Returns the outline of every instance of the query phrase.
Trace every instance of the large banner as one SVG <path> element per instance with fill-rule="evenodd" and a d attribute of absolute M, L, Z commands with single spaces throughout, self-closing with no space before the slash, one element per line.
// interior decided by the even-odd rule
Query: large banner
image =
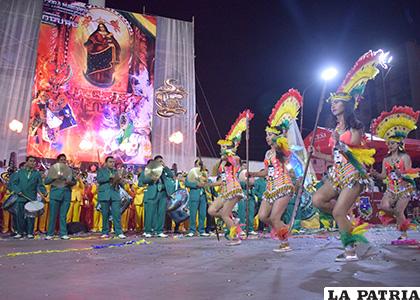
<path fill-rule="evenodd" d="M 70 160 L 78 162 L 103 160 L 106 155 L 113 155 L 126 164 L 145 164 L 151 156 L 151 125 L 153 110 L 153 69 L 155 53 L 156 20 L 154 17 L 97 7 L 78 2 L 64 2 L 53 0 L 44 0 L 42 23 L 40 27 L 37 61 L 31 108 L 27 151 L 29 155 L 54 159 L 59 153 L 66 153 Z"/>

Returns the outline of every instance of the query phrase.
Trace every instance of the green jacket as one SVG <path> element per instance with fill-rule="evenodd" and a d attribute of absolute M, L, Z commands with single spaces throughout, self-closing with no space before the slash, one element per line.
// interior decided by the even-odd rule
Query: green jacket
<path fill-rule="evenodd" d="M 8 189 L 13 192 L 17 194 L 21 192 L 24 195 L 29 198 L 35 200 L 37 199 L 37 192 L 40 192 L 45 195 L 47 192 L 39 171 L 34 170 L 30 172 L 25 168 L 23 168 L 13 173 L 10 177 L 8 185 Z M 25 202 L 29 201 L 26 198 L 19 196 L 17 200 L 19 202 Z"/>
<path fill-rule="evenodd" d="M 99 169 L 98 168 L 96 180 L 99 185 L 98 190 L 98 200 L 99 202 L 104 201 L 120 201 L 120 198 L 119 189 L 115 189 L 111 184 L 110 179 L 111 175 L 115 175 L 116 174 L 116 170 L 112 170 L 106 167 L 104 167 Z"/>
<path fill-rule="evenodd" d="M 62 187 L 51 186 L 50 195 L 50 200 L 58 201 L 60 202 L 64 201 L 69 202 L 71 201 L 71 194 L 72 188 L 76 183 L 76 181 L 74 177 L 72 177 L 72 180 L 70 184 L 66 186 Z M 53 183 L 55 179 L 49 178 L 51 177 L 46 177 L 45 180 L 45 184 L 49 185 Z"/>
<path fill-rule="evenodd" d="M 145 176 L 144 172 L 141 173 L 139 177 L 138 184 L 139 186 L 148 185 L 147 189 L 145 190 L 144 197 L 144 201 L 151 200 L 157 200 L 157 195 L 159 191 L 165 190 L 167 195 L 170 196 L 175 190 L 175 182 L 173 178 L 173 173 L 168 167 L 164 167 L 162 174 L 159 180 L 156 182 Z"/>
<path fill-rule="evenodd" d="M 266 188 L 266 182 L 265 178 L 258 178 L 255 180 L 254 187 L 254 192 L 257 197 L 259 201 L 262 200 L 263 194 L 265 192 Z"/>
<path fill-rule="evenodd" d="M 205 192 L 204 188 L 199 187 L 198 188 L 197 183 L 192 182 L 187 179 L 186 178 L 185 185 L 186 187 L 190 189 L 189 192 L 189 201 L 194 202 L 198 202 L 200 198 L 201 195 L 206 195 Z"/>

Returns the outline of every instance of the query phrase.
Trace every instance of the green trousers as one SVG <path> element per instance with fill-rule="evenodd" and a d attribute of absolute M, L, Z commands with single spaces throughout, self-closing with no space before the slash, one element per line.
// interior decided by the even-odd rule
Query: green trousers
<path fill-rule="evenodd" d="M 189 230 L 192 234 L 196 232 L 196 222 L 197 210 L 198 212 L 199 223 L 198 226 L 198 231 L 200 234 L 205 232 L 204 227 L 204 226 L 206 215 L 207 200 L 205 194 L 201 195 L 200 195 L 199 199 L 190 199 L 189 205 L 190 215 Z"/>
<path fill-rule="evenodd" d="M 255 207 L 255 203 L 254 199 L 250 195 L 249 200 L 249 210 L 248 217 L 249 227 L 249 231 L 254 231 L 254 223 Z M 242 200 L 238 202 L 238 214 L 240 219 L 240 223 L 242 224 L 246 224 L 246 199 L 242 199 Z M 243 227 L 242 225 L 242 230 L 246 230 L 246 225 L 244 225 Z"/>
<path fill-rule="evenodd" d="M 67 229 L 66 217 L 70 206 L 70 201 L 58 201 L 51 199 L 50 198 L 49 211 L 49 215 L 48 228 L 47 235 L 51 236 L 54 235 L 56 225 L 57 215 L 58 213 L 59 220 L 60 236 L 64 236 L 68 234 Z"/>
<path fill-rule="evenodd" d="M 144 232 L 151 234 L 152 232 L 158 234 L 163 233 L 163 230 L 166 212 L 167 199 L 167 195 L 165 191 L 160 191 L 155 198 L 151 199 L 144 199 L 144 205 L 145 221 Z"/>
<path fill-rule="evenodd" d="M 103 226 L 102 227 L 102 234 L 109 234 L 109 216 L 111 210 L 111 212 L 113 221 L 114 231 L 116 235 L 122 234 L 121 221 L 121 202 L 119 201 L 114 201 L 108 200 L 110 201 L 100 201 L 102 217 Z"/>
<path fill-rule="evenodd" d="M 16 202 L 15 205 L 16 211 L 16 215 L 13 215 L 13 219 L 14 229 L 15 229 L 17 233 L 22 235 L 26 233 L 29 234 L 34 234 L 34 224 L 35 218 L 31 218 L 25 217 L 25 211 L 24 207 L 25 203 L 23 202 Z"/>

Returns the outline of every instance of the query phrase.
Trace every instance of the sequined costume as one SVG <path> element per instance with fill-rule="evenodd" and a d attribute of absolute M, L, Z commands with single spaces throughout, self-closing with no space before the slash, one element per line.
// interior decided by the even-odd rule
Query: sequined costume
<path fill-rule="evenodd" d="M 220 165 L 219 168 L 219 172 L 222 182 L 219 196 L 225 201 L 230 201 L 238 198 L 239 197 L 243 198 L 244 196 L 243 191 L 240 184 L 238 179 L 235 175 L 239 169 L 239 162 L 234 158 L 236 157 L 228 156 L 228 162 L 224 166 Z"/>
<path fill-rule="evenodd" d="M 411 107 L 405 106 L 394 106 L 390 112 L 382 112 L 381 115 L 372 122 L 371 131 L 379 137 L 384 139 L 388 142 L 397 142 L 401 152 L 404 150 L 404 140 L 412 130 L 416 129 L 416 124 L 420 115 L 420 111 L 415 112 Z M 401 158 L 395 161 L 384 161 L 384 166 L 386 174 L 385 184 L 388 186 L 384 196 L 388 196 L 394 203 L 400 199 L 405 198 L 411 198 L 412 195 L 415 189 L 415 184 L 413 179 L 418 177 L 419 173 L 419 169 L 407 169 L 403 159 Z"/>
<path fill-rule="evenodd" d="M 333 139 L 330 139 L 330 145 L 333 150 L 334 163 L 328 174 L 328 179 L 338 194 L 345 188 L 352 188 L 357 183 L 364 185 L 371 183 L 370 181 L 363 163 L 359 162 L 364 159 L 369 158 L 368 164 L 372 164 L 374 160 L 372 157 L 375 152 L 374 149 L 369 149 L 360 147 L 355 148 L 355 145 L 351 145 L 351 131 L 349 129 L 340 135 L 340 142 L 338 146 Z M 351 149 L 358 149 L 361 153 L 358 158 L 351 157 Z"/>
<path fill-rule="evenodd" d="M 286 196 L 291 196 L 294 191 L 294 186 L 291 179 L 290 175 L 286 167 L 287 161 L 281 161 L 276 155 L 275 151 L 269 149 L 266 153 L 264 164 L 268 171 L 266 178 L 267 185 L 266 190 L 263 194 L 263 200 L 271 204 L 280 199 Z"/>

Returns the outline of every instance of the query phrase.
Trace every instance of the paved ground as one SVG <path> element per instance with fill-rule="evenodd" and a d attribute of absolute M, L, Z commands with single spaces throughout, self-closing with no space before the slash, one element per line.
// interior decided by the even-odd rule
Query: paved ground
<path fill-rule="evenodd" d="M 151 244 L 130 245 L 123 247 L 56 253 L 43 253 L 47 250 L 61 250 L 89 248 L 93 245 L 121 243 L 120 239 L 102 240 L 95 238 L 65 241 L 25 240 L 1 239 L 0 244 L 0 299 L 178 299 L 259 299 L 323 299 L 323 286 L 420 286 L 420 248 L 391 246 L 389 241 L 397 237 L 397 233 L 389 229 L 370 229 L 367 236 L 371 243 L 358 249 L 363 260 L 351 263 L 334 263 L 334 257 L 339 253 L 340 242 L 331 234 L 306 236 L 290 239 L 294 252 L 282 254 L 273 253 L 272 248 L 276 246 L 276 241 L 265 239 L 245 240 L 240 246 L 226 247 L 224 240 L 219 242 L 214 238 L 185 238 L 149 239 Z M 43 249 L 42 253 L 17 256 L 6 256 L 16 252 L 31 252 Z M 409 235 L 420 240 L 420 233 L 416 232 Z M 128 240 L 139 240 L 133 234 Z"/>

